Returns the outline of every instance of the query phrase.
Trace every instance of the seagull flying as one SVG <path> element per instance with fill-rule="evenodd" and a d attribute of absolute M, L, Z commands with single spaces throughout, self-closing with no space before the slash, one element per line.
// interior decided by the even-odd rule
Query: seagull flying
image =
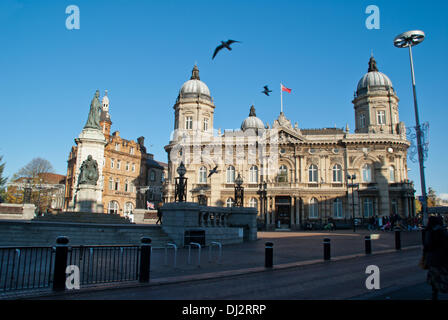
<path fill-rule="evenodd" d="M 217 169 L 218 166 L 214 166 L 216 167 L 211 170 L 209 170 L 209 174 L 208 177 L 209 177 L 213 174 L 218 172 Z"/>
<path fill-rule="evenodd" d="M 238 43 L 241 41 L 229 40 L 227 42 L 221 41 L 221 45 L 219 45 L 215 50 L 212 59 L 214 59 L 217 54 L 221 49 L 226 48 L 229 50 L 231 50 L 233 49 L 229 46 L 233 43 L 238 42 Z"/>
<path fill-rule="evenodd" d="M 271 89 L 270 91 L 267 85 L 265 86 L 264 87 L 264 91 L 261 92 L 263 93 L 268 96 L 269 96 L 269 92 L 273 92 L 272 91 Z"/>

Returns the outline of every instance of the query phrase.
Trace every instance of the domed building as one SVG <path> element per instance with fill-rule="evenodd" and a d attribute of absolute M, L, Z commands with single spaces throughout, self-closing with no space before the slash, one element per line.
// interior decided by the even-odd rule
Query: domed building
<path fill-rule="evenodd" d="M 352 227 L 354 217 L 365 223 L 371 217 L 398 215 L 405 217 L 415 215 L 413 186 L 407 177 L 407 151 L 410 145 L 406 138 L 405 125 L 399 121 L 398 98 L 390 79 L 378 70 L 375 59 L 371 56 L 367 73 L 359 80 L 353 101 L 356 124 L 353 134 L 348 127 L 312 129 L 300 128 L 296 122 L 294 127 L 283 112 L 269 125 L 256 116 L 255 106 L 251 106 L 249 116 L 243 120 L 239 130 L 227 130 L 213 134 L 213 118 L 215 106 L 209 89 L 205 83 L 200 80 L 197 66 L 193 67 L 192 78 L 182 85 L 174 107 L 174 133 L 165 149 L 168 154 L 168 175 L 165 187 L 165 202 L 174 202 L 175 179 L 178 175 L 176 171 L 181 161 L 185 164 L 187 183 L 187 201 L 205 203 L 209 206 L 234 206 L 235 180 L 239 174 L 243 180 L 244 194 L 243 205 L 258 208 L 259 224 L 269 229 L 301 229 L 308 223 L 326 223 L 331 217 L 338 226 Z M 266 197 L 260 197 L 262 186 L 266 191 Z M 349 187 L 352 183 L 357 184 L 355 188 Z M 347 176 L 356 176 L 352 181 Z"/>

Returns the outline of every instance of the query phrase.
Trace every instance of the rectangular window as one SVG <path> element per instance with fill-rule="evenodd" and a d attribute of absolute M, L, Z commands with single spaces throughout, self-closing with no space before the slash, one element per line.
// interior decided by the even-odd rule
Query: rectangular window
<path fill-rule="evenodd" d="M 130 147 L 130 154 L 133 155 L 134 155 L 134 147 Z"/>
<path fill-rule="evenodd" d="M 208 120 L 209 119 L 205 118 L 203 124 L 203 131 L 208 131 Z"/>
<path fill-rule="evenodd" d="M 126 165 L 125 169 L 126 167 L 126 171 L 129 171 L 129 164 L 127 161 Z"/>
<path fill-rule="evenodd" d="M 193 118 L 191 116 L 187 116 L 189 117 L 186 117 L 185 124 L 185 129 L 190 130 L 194 128 L 192 128 L 193 124 Z"/>
<path fill-rule="evenodd" d="M 114 163 L 115 163 L 114 159 L 111 159 L 111 168 L 114 168 Z"/>
<path fill-rule="evenodd" d="M 117 160 L 117 169 L 120 169 L 121 161 L 119 160 Z"/>
<path fill-rule="evenodd" d="M 132 164 L 132 172 L 135 172 L 135 164 Z"/>
<path fill-rule="evenodd" d="M 377 123 L 381 125 L 381 124 L 385 124 L 385 111 L 378 111 L 377 114 Z"/>
<path fill-rule="evenodd" d="M 116 151 L 120 151 L 120 144 L 119 143 L 115 143 L 115 149 Z"/>

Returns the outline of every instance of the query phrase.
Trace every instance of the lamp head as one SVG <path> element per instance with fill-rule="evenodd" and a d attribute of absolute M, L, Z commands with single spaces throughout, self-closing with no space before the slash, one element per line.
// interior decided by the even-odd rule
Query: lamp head
<path fill-rule="evenodd" d="M 394 40 L 394 46 L 398 47 L 399 48 L 404 48 L 410 46 L 414 46 L 420 43 L 424 40 L 425 36 L 424 32 L 420 30 L 415 30 L 411 31 L 408 31 L 401 34 L 397 36 Z"/>

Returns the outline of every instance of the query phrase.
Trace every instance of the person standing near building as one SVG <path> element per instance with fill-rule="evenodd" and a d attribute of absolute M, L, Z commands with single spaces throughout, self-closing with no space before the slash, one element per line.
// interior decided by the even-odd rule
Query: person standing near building
<path fill-rule="evenodd" d="M 439 292 L 448 293 L 448 232 L 444 227 L 442 218 L 439 216 L 430 216 L 428 220 L 424 241 L 424 243 L 422 267 L 428 270 L 427 277 L 427 282 L 432 288 L 432 299 L 437 301 Z"/>

